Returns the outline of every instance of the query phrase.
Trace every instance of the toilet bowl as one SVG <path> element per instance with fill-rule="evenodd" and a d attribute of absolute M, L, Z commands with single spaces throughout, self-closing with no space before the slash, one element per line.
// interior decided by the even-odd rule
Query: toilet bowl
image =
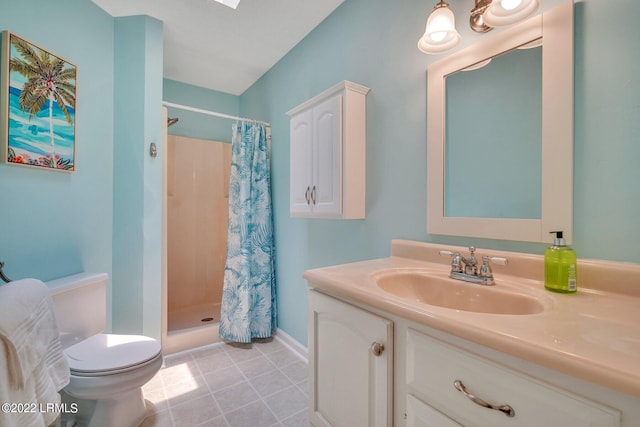
<path fill-rule="evenodd" d="M 146 408 L 141 387 L 157 373 L 163 361 L 160 343 L 156 340 L 145 336 L 108 334 L 103 333 L 106 320 L 106 274 L 89 274 L 83 273 L 47 283 L 51 290 L 62 346 L 70 366 L 70 382 L 64 389 L 68 401 L 76 403 L 79 409 L 74 420 L 79 425 L 87 425 L 91 427 L 136 426 L 146 417 Z"/>
<path fill-rule="evenodd" d="M 162 364 L 162 356 L 159 343 L 151 338 L 135 335 L 121 335 L 97 334 L 64 350 L 70 365 L 70 382 L 65 389 L 67 394 L 79 399 L 97 401 L 89 426 L 123 426 L 139 424 L 146 417 L 146 408 L 141 389 L 142 385 L 149 381 L 158 371 Z"/>

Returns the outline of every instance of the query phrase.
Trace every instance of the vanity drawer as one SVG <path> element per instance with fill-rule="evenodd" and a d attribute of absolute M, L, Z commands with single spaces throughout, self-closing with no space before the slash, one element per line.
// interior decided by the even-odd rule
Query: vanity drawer
<path fill-rule="evenodd" d="M 407 333 L 406 378 L 408 398 L 413 395 L 460 424 L 467 426 L 515 427 L 536 426 L 572 426 L 615 427 L 620 425 L 620 412 L 501 366 L 410 328 Z M 508 405 L 514 410 L 515 414 L 512 418 L 500 411 L 483 407 L 475 403 L 454 387 L 454 381 L 459 381 L 467 392 L 495 406 Z"/>
<path fill-rule="evenodd" d="M 406 423 L 407 427 L 464 427 L 438 411 L 411 395 L 407 395 L 407 400 Z"/>

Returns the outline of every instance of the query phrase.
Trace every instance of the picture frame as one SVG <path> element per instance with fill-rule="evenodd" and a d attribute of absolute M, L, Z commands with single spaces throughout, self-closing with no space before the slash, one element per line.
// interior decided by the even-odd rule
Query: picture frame
<path fill-rule="evenodd" d="M 0 162 L 7 164 L 59 171 L 74 172 L 76 168 L 76 87 L 77 69 L 76 65 L 24 39 L 9 31 L 3 31 L 1 35 L 0 54 Z"/>

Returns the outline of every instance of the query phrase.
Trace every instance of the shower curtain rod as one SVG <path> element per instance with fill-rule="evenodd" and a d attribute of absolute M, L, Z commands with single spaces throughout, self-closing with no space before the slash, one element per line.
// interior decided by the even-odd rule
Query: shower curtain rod
<path fill-rule="evenodd" d="M 211 111 L 188 106 L 163 101 L 162 104 L 165 106 L 193 112 L 219 117 L 228 119 L 237 120 L 249 121 L 257 123 L 262 124 L 268 127 L 272 127 L 270 123 L 258 120 L 229 115 L 221 113 Z"/>

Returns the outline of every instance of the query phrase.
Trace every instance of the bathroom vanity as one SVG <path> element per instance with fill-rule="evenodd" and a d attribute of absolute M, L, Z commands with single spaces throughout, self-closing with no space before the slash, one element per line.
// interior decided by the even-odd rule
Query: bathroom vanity
<path fill-rule="evenodd" d="M 389 258 L 305 271 L 309 286 L 310 421 L 316 426 L 368 425 L 373 426 L 636 426 L 640 420 L 640 316 L 636 308 L 640 307 L 640 265 L 579 260 L 579 289 L 576 295 L 554 294 L 544 290 L 542 256 L 477 249 L 478 256 L 507 257 L 509 264 L 494 266 L 495 287 L 461 282 L 448 278 L 450 258 L 438 254 L 441 250 L 467 251 L 463 248 L 406 241 L 393 241 Z"/>

